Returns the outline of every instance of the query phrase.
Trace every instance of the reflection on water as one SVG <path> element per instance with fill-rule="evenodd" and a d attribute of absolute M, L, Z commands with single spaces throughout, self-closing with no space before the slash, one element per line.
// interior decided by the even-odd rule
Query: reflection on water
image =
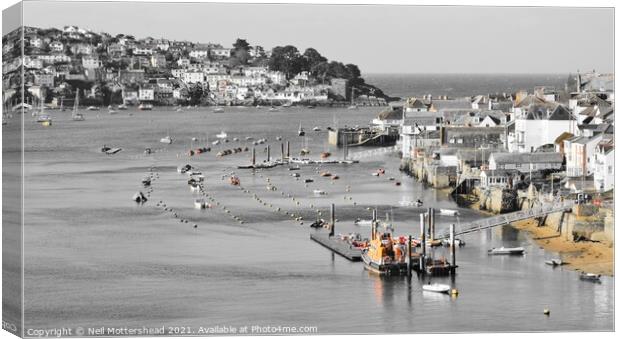
<path fill-rule="evenodd" d="M 357 232 L 369 237 L 370 228 L 353 225 L 356 218 L 370 219 L 369 207 L 377 207 L 380 216 L 391 213 L 397 235 L 419 234 L 419 216 L 427 207 L 459 209 L 460 218 L 437 216 L 437 233 L 444 232 L 451 223 L 463 224 L 481 217 L 477 212 L 459 208 L 447 196 L 423 186 L 398 171 L 399 159 L 393 155 L 364 159 L 359 165 L 304 166 L 299 172 L 302 178 L 312 178 L 316 181 L 307 185 L 293 177 L 286 166 L 255 172 L 236 170 L 236 165 L 250 163 L 250 151 L 217 159 L 214 153 L 231 145 L 252 146 L 244 137 L 266 138 L 274 151 L 281 146 L 273 138 L 275 134 L 291 141 L 292 152 L 297 154 L 304 141 L 295 135 L 300 121 L 309 133 L 308 145 L 314 157 L 326 149 L 337 155 L 340 150 L 325 144 L 327 132 L 310 132 L 311 127 L 331 125 L 334 117 L 350 125 L 365 125 L 378 111 L 367 107 L 358 110 L 293 108 L 279 112 L 251 109 L 226 108 L 226 114 L 213 114 L 207 110 L 187 110 L 181 113 L 162 110 L 96 117 L 85 111 L 86 122 L 72 122 L 69 113 L 53 112 L 55 124 L 48 129 L 34 123 L 26 123 L 25 270 L 25 327 L 90 326 L 161 326 L 161 322 L 188 326 L 265 324 L 290 325 L 318 325 L 320 333 L 485 331 L 612 330 L 613 308 L 613 278 L 605 277 L 599 286 L 580 281 L 576 273 L 562 268 L 552 269 L 543 263 L 547 254 L 519 232 L 508 227 L 463 235 L 466 246 L 457 250 L 457 277 L 431 278 L 432 282 L 451 284 L 461 291 L 457 299 L 422 292 L 421 286 L 429 279 L 372 276 L 359 263 L 351 263 L 309 240 L 309 228 L 265 206 L 221 179 L 223 173 L 237 172 L 243 186 L 276 207 L 303 215 L 305 222 L 317 218 L 316 208 L 326 213 L 333 201 L 337 207 L 337 233 Z M 220 209 L 196 210 L 185 177 L 176 172 L 176 167 L 189 162 L 205 173 L 207 192 L 247 222 L 241 225 Z M 161 200 L 191 222 L 186 225 L 150 203 L 138 207 L 130 199 L 152 165 L 160 176 L 153 185 L 151 203 Z M 190 148 L 210 143 L 221 129 L 241 141 L 213 146 L 214 152 L 190 158 L 185 155 Z M 504 245 L 526 247 L 525 257 L 488 257 L 487 249 Z M 98 152 L 103 144 L 124 149 L 112 157 Z M 424 200 L 424 208 L 400 206 L 399 200 Z M 340 180 L 328 180 L 317 174 L 326 169 L 340 176 Z M 159 139 L 169 133 L 176 140 L 170 145 L 159 144 Z M 435 248 L 434 255 L 449 257 L 446 248 Z M 379 168 L 386 168 L 385 178 L 370 175 Z M 327 191 L 327 196 L 314 197 L 313 188 Z M 550 318 L 540 315 L 545 306 L 553 310 Z M 283 191 L 297 198 L 299 205 L 281 195 Z M 266 190 L 268 177 L 279 191 Z M 386 178 L 391 176 L 404 183 L 399 187 Z M 144 148 L 151 147 L 155 153 L 145 156 Z"/>

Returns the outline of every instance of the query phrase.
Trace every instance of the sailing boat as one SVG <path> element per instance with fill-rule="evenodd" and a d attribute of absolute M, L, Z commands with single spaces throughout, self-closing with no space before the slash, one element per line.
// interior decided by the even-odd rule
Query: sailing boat
<path fill-rule="evenodd" d="M 350 109 L 357 109 L 358 107 L 354 102 L 354 87 L 351 87 L 351 103 L 349 107 L 347 108 Z"/>
<path fill-rule="evenodd" d="M 305 132 L 302 127 L 301 122 L 300 123 L 298 131 L 298 135 L 300 136 L 304 136 L 305 134 Z"/>
<path fill-rule="evenodd" d="M 72 120 L 75 121 L 84 121 L 85 119 L 83 115 L 84 114 L 78 113 L 79 101 L 79 90 L 80 89 L 76 90 L 76 95 L 72 112 Z"/>

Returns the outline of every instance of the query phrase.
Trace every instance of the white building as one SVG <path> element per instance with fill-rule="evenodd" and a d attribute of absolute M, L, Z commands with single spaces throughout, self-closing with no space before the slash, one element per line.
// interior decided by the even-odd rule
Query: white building
<path fill-rule="evenodd" d="M 191 63 L 189 59 L 187 58 L 179 58 L 177 61 L 177 65 L 180 67 L 185 68 L 189 67 Z"/>
<path fill-rule="evenodd" d="M 614 188 L 614 143 L 613 139 L 603 139 L 597 146 L 595 150 L 594 163 L 595 161 L 594 174 L 594 185 L 597 190 L 606 192 Z"/>
<path fill-rule="evenodd" d="M 133 54 L 136 55 L 152 55 L 153 53 L 153 49 L 149 47 L 145 47 L 137 46 L 133 49 Z"/>
<path fill-rule="evenodd" d="M 209 54 L 214 57 L 225 58 L 229 58 L 231 55 L 231 48 L 212 48 Z"/>
<path fill-rule="evenodd" d="M 63 52 L 64 50 L 64 44 L 58 41 L 54 41 L 49 44 L 49 47 L 52 52 Z"/>
<path fill-rule="evenodd" d="M 101 61 L 97 58 L 99 57 L 89 56 L 83 56 L 82 59 L 82 66 L 85 68 L 89 69 L 93 69 L 101 67 Z"/>
<path fill-rule="evenodd" d="M 185 83 L 187 84 L 202 83 L 205 81 L 205 77 L 203 72 L 197 71 L 186 71 L 181 74 L 181 80 Z"/>
<path fill-rule="evenodd" d="M 189 56 L 193 58 L 199 59 L 208 58 L 209 54 L 209 50 L 207 49 L 196 49 L 189 52 Z"/>
<path fill-rule="evenodd" d="M 155 91 L 153 87 L 149 86 L 143 86 L 139 88 L 138 95 L 138 99 L 141 101 L 153 101 L 155 97 Z"/>
<path fill-rule="evenodd" d="M 508 150 L 511 152 L 531 152 L 541 146 L 554 143 L 555 139 L 564 132 L 569 132 L 574 133 L 577 129 L 577 121 L 573 119 L 570 112 L 563 105 L 557 105 L 555 109 L 551 110 L 543 106 L 535 106 L 530 108 L 529 112 L 515 120 L 514 133 L 509 135 L 508 142 Z"/>

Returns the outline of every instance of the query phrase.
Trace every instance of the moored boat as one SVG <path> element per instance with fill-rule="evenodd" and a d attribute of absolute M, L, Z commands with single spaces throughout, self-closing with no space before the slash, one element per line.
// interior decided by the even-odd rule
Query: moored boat
<path fill-rule="evenodd" d="M 450 286 L 446 284 L 432 283 L 427 284 L 422 286 L 423 291 L 438 293 L 443 293 L 448 294 L 450 291 Z"/>
<path fill-rule="evenodd" d="M 520 255 L 524 254 L 525 249 L 522 247 L 517 247 L 509 248 L 505 247 L 501 247 L 499 248 L 493 248 L 489 250 L 488 249 L 488 254 L 491 255 Z"/>
<path fill-rule="evenodd" d="M 224 112 L 224 108 L 220 107 L 221 106 L 217 106 L 213 108 L 212 112 L 215 113 L 222 113 Z"/>
<path fill-rule="evenodd" d="M 584 281 L 599 282 L 600 284 L 600 279 L 601 275 L 592 273 L 581 272 L 579 276 L 579 279 Z"/>
<path fill-rule="evenodd" d="M 439 213 L 440 215 L 453 216 L 458 216 L 459 214 L 459 212 L 455 210 L 447 209 L 439 209 Z"/>
<path fill-rule="evenodd" d="M 399 241 L 393 240 L 391 233 L 387 232 L 382 233 L 376 232 L 378 234 L 373 233 L 367 249 L 363 250 L 361 256 L 367 270 L 380 275 L 400 274 L 407 273 L 406 256 L 407 258 L 406 241 L 403 236 Z"/>
<path fill-rule="evenodd" d="M 167 136 L 166 136 L 160 139 L 160 142 L 166 144 L 171 144 L 173 140 L 172 139 L 169 135 Z"/>
<path fill-rule="evenodd" d="M 153 105 L 151 104 L 140 104 L 138 107 L 139 110 L 151 110 L 153 109 Z"/>
<path fill-rule="evenodd" d="M 545 264 L 550 265 L 555 267 L 556 266 L 560 266 L 565 264 L 561 259 L 553 258 L 555 259 L 547 260 L 546 259 Z"/>

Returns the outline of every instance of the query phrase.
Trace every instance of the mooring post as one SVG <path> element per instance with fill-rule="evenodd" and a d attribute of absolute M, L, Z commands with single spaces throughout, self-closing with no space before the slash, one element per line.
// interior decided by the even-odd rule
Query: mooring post
<path fill-rule="evenodd" d="M 456 256 L 455 235 L 455 224 L 450 224 L 450 230 L 449 228 L 450 234 L 450 241 L 451 261 L 451 273 L 454 273 L 456 268 Z"/>
<path fill-rule="evenodd" d="M 270 145 L 267 145 L 267 162 L 270 162 Z"/>
<path fill-rule="evenodd" d="M 430 209 L 429 219 L 430 218 L 429 224 L 430 232 L 430 239 L 432 242 L 435 238 L 435 222 L 436 218 L 435 214 L 435 210 L 432 206 Z"/>
<path fill-rule="evenodd" d="M 335 235 L 335 204 L 331 204 L 331 223 L 330 232 L 329 236 L 331 237 Z"/>
<path fill-rule="evenodd" d="M 374 240 L 376 236 L 376 232 L 377 214 L 377 210 L 375 209 L 373 209 L 371 227 L 372 225 L 371 234 L 371 240 Z"/>
<path fill-rule="evenodd" d="M 281 160 L 283 163 L 285 159 L 284 154 L 284 145 L 285 144 L 281 143 Z"/>
<path fill-rule="evenodd" d="M 290 156 L 290 141 L 287 140 L 286 147 L 286 158 L 288 159 Z"/>
<path fill-rule="evenodd" d="M 411 235 L 408 236 L 407 251 L 407 256 L 406 260 L 407 266 L 407 275 L 410 276 L 411 276 L 412 272 L 412 266 L 411 259 L 412 249 L 411 245 L 412 237 Z"/>
<path fill-rule="evenodd" d="M 419 264 L 420 272 L 424 273 L 425 271 L 426 249 L 426 236 L 425 232 L 426 232 L 425 228 L 424 215 L 422 212 L 420 215 L 420 231 L 421 253 L 420 260 Z"/>
<path fill-rule="evenodd" d="M 255 166 L 256 162 L 256 151 L 254 147 L 252 149 L 252 165 Z"/>

